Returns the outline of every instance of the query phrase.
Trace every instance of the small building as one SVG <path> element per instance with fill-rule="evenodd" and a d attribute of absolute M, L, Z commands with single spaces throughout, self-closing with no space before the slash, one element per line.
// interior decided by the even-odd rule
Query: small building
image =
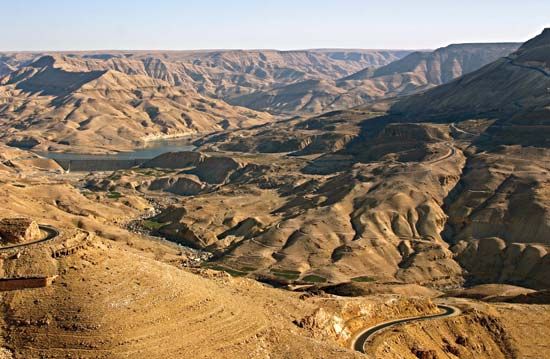
<path fill-rule="evenodd" d="M 28 218 L 4 218 L 0 220 L 0 243 L 4 245 L 9 244 L 15 244 L 38 240 L 42 237 L 41 230 L 36 222 Z"/>

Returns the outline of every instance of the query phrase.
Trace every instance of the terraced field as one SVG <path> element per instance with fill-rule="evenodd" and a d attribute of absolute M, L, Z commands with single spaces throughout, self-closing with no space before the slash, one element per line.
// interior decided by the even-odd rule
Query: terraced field
<path fill-rule="evenodd" d="M 37 357 L 41 355 L 71 354 L 77 357 L 97 357 L 97 353 L 104 353 L 104 357 L 179 357 L 193 353 L 214 357 L 222 351 L 238 351 L 238 344 L 250 339 L 265 330 L 268 322 L 259 309 L 245 299 L 235 300 L 228 291 L 219 287 L 216 283 L 176 269 L 166 264 L 146 259 L 125 251 L 112 250 L 108 254 L 100 248 L 92 248 L 83 254 L 83 260 L 76 264 L 75 257 L 67 257 L 59 262 L 60 270 L 64 275 L 54 287 L 31 291 L 21 291 L 9 294 L 7 323 L 14 325 L 10 343 L 24 357 Z M 120 265 L 121 256 L 124 260 L 125 265 Z M 29 325 L 15 325 L 22 322 Z"/>
<path fill-rule="evenodd" d="M 6 314 L 3 320 L 5 331 L 2 347 L 8 349 L 15 358 L 61 357 L 86 358 L 228 358 L 265 357 L 266 353 L 275 353 L 282 357 L 288 352 L 308 354 L 310 358 L 322 358 L 324 354 L 343 351 L 334 343 L 323 343 L 298 332 L 292 320 L 312 311 L 314 307 L 297 299 L 298 295 L 267 288 L 260 284 L 246 279 L 233 278 L 223 272 L 201 269 L 197 275 L 162 262 L 122 244 L 97 238 L 93 243 L 70 255 L 53 258 L 49 247 L 45 245 L 25 253 L 26 259 L 10 267 L 4 263 L 10 277 L 29 271 L 28 263 L 32 262 L 34 268 L 60 273 L 58 278 L 50 287 L 0 293 Z M 351 351 L 344 351 L 344 357 L 355 357 Z M 281 341 L 292 344 L 279 345 Z"/>

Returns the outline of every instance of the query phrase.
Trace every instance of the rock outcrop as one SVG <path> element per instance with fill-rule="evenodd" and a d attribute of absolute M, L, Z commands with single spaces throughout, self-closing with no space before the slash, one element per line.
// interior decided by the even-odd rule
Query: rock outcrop
<path fill-rule="evenodd" d="M 201 180 L 210 184 L 220 184 L 226 181 L 232 173 L 244 166 L 243 162 L 235 160 L 234 158 L 225 156 L 206 157 L 195 167 L 184 172 L 195 175 Z"/>
<path fill-rule="evenodd" d="M 42 234 L 37 223 L 31 219 L 25 218 L 5 218 L 0 221 L 0 241 L 4 244 L 16 244 L 38 240 L 42 237 Z"/>
<path fill-rule="evenodd" d="M 205 184 L 203 183 L 193 176 L 185 175 L 178 175 L 174 176 L 166 177 L 156 179 L 152 181 L 148 188 L 149 190 L 156 191 L 160 190 L 184 196 L 195 195 L 201 192 L 205 188 Z"/>
<path fill-rule="evenodd" d="M 534 244 L 514 243 L 507 244 L 504 240 L 495 237 L 457 243 L 453 249 L 456 254 L 456 259 L 466 271 L 466 275 L 471 284 L 482 283 L 507 283 L 542 289 L 550 287 L 550 280 L 546 274 L 550 272 L 550 255 L 547 246 Z"/>
<path fill-rule="evenodd" d="M 179 152 L 171 152 L 165 153 L 154 158 L 142 164 L 141 167 L 146 168 L 158 168 L 181 169 L 185 168 L 198 165 L 205 157 L 202 153 L 193 151 L 183 151 Z"/>

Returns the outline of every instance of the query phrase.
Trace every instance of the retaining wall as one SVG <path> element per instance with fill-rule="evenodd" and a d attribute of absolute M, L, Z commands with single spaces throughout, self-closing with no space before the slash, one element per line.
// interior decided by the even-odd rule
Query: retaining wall
<path fill-rule="evenodd" d="M 0 291 L 6 291 L 26 289 L 33 288 L 38 288 L 50 286 L 53 282 L 57 276 L 33 277 L 7 278 L 0 278 Z"/>

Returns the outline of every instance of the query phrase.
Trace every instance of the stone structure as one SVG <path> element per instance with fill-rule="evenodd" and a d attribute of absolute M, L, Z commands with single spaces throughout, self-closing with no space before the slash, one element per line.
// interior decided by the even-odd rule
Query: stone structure
<path fill-rule="evenodd" d="M 94 237 L 93 233 L 89 233 L 84 231 L 78 230 L 71 238 L 56 246 L 52 248 L 52 258 L 59 258 L 68 256 L 72 255 L 76 253 L 80 250 L 91 244 Z"/>
<path fill-rule="evenodd" d="M 57 275 L 53 276 L 43 276 L 31 277 L 9 278 L 0 278 L 0 291 L 6 291 L 26 289 L 33 288 L 38 288 L 50 286 L 57 277 Z"/>

